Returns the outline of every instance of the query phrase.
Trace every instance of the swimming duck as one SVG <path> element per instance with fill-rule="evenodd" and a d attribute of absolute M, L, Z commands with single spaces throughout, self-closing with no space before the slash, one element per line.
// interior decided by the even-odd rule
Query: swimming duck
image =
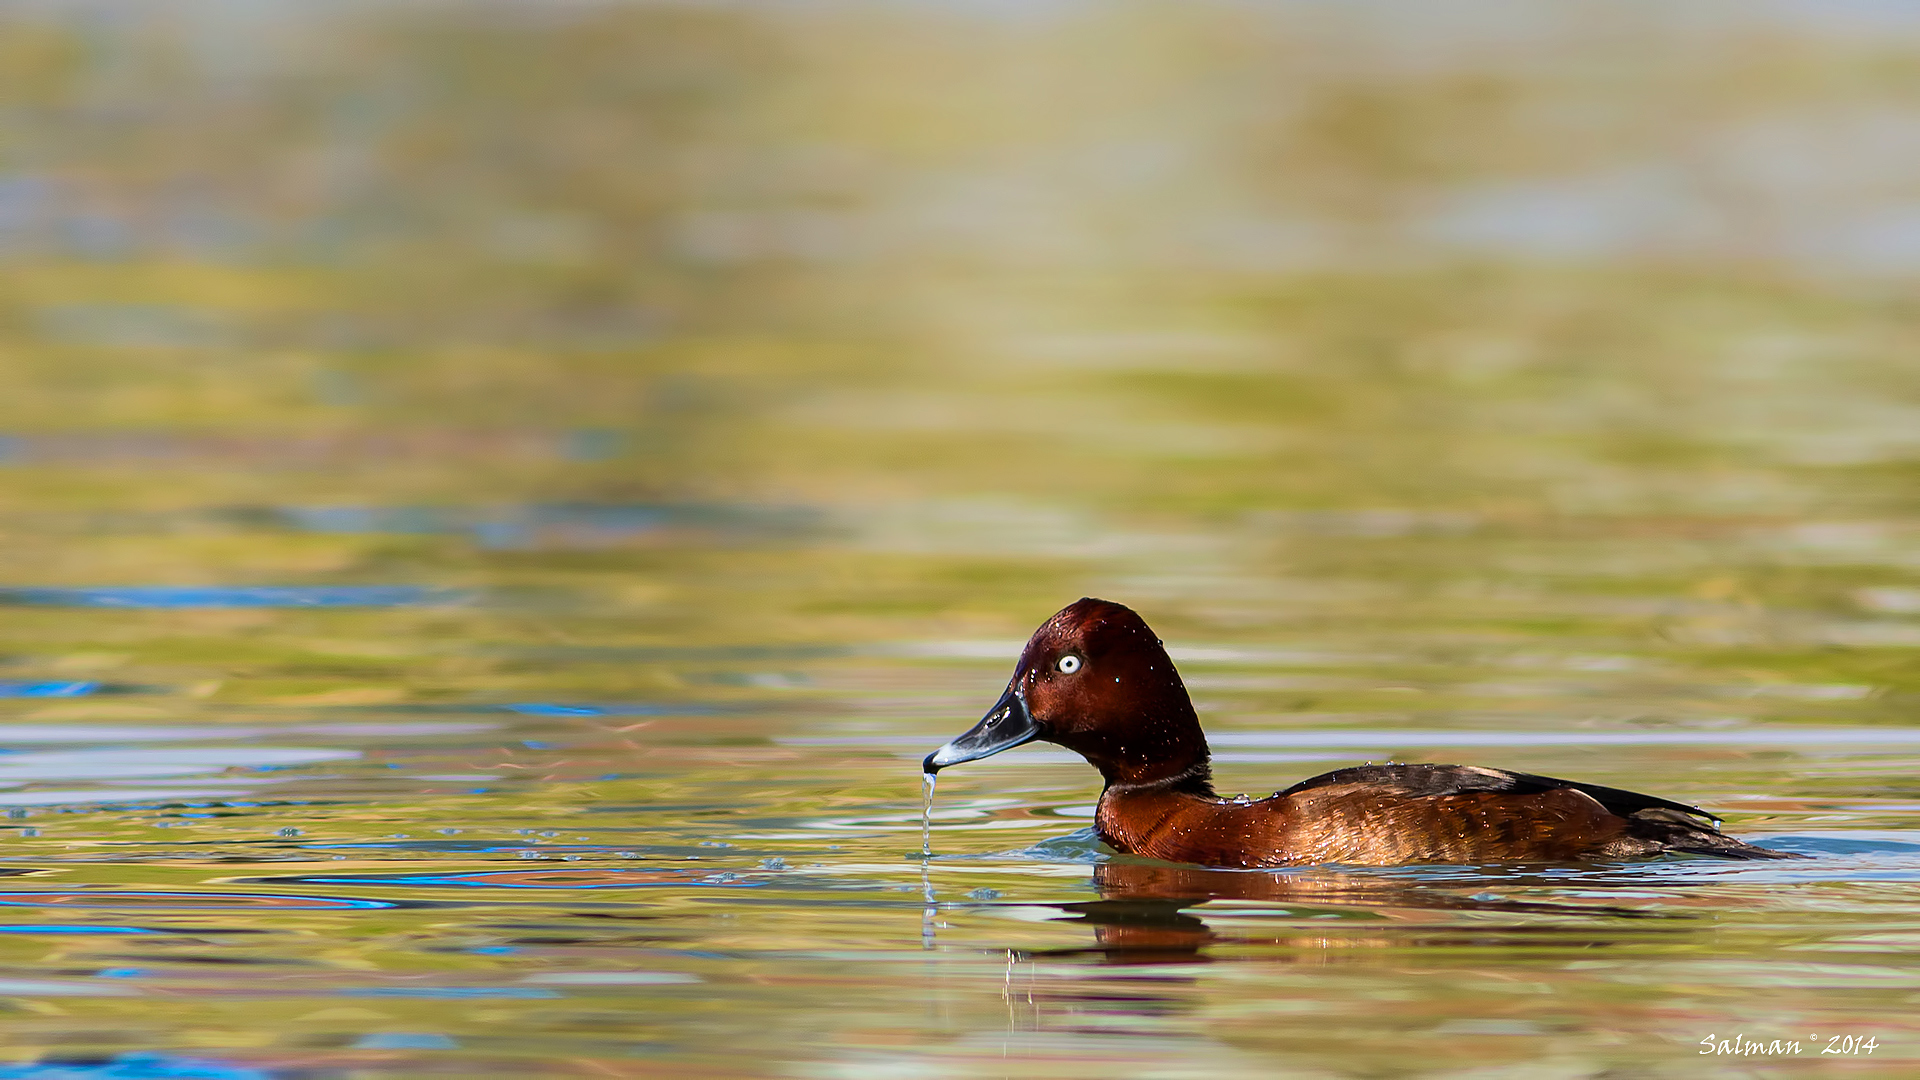
<path fill-rule="evenodd" d="M 1208 746 L 1189 696 L 1162 643 L 1139 615 L 1121 604 L 1084 597 L 1047 620 L 1027 642 L 1005 692 L 975 727 L 924 758 L 927 774 L 1041 739 L 1075 751 L 1100 771 L 1105 783 L 1094 818 L 1098 837 L 1119 852 L 1181 863 L 1246 868 L 1328 863 L 1370 865 L 1618 860 L 1678 852 L 1742 859 L 1795 858 L 1720 833 L 1713 815 L 1684 804 L 1619 789 L 1491 768 L 1438 764 L 1363 765 L 1318 775 L 1261 800 L 1223 799 L 1212 788 Z"/>

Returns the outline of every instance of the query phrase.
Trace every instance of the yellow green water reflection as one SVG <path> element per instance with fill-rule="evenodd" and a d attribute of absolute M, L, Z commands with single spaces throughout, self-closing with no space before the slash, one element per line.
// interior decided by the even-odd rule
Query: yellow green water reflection
<path fill-rule="evenodd" d="M 0 13 L 0 1007 L 0 1076 L 1687 1076 L 1805 1070 L 1905 1077 L 1920 1058 L 1920 728 L 1920 436 L 1913 178 L 1920 174 L 1920 26 L 1888 5 L 1514 6 L 1395 4 L 897 4 L 860 5 L 193 6 L 143 12 L 61 5 Z M 943 774 L 923 865 L 918 760 L 990 706 L 1026 633 L 1083 593 L 1130 603 L 1166 638 L 1214 739 L 1223 788 L 1263 793 L 1356 760 L 1461 760 L 1626 786 L 1714 808 L 1735 832 L 1816 856 L 1807 862 L 1227 874 L 1114 860 L 1088 837 L 1094 774 L 1041 746 Z M 1701 1056 L 1707 1038 L 1801 1041 L 1798 1059 Z M 1834 1036 L 1872 1037 L 1874 1052 L 1821 1056 Z"/>

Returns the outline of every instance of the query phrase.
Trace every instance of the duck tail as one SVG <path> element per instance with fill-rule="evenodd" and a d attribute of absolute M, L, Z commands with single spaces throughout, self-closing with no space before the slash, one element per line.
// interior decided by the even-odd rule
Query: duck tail
<path fill-rule="evenodd" d="M 1711 821 L 1663 808 L 1642 809 L 1628 817 L 1630 836 L 1657 846 L 1660 851 L 1703 855 L 1736 860 L 1777 860 L 1810 858 L 1803 854 L 1764 848 L 1724 834 Z"/>

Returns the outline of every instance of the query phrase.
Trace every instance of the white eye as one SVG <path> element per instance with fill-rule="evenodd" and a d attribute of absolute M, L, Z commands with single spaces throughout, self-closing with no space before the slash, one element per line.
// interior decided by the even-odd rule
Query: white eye
<path fill-rule="evenodd" d="M 1083 665 L 1082 659 L 1076 655 L 1066 654 L 1059 658 L 1056 664 L 1057 669 L 1064 674 L 1072 674 L 1080 670 Z"/>

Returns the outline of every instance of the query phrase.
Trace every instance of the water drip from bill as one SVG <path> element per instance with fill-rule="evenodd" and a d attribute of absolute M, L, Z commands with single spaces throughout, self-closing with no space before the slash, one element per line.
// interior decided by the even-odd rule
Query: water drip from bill
<path fill-rule="evenodd" d="M 931 814 L 937 781 L 936 773 L 923 773 L 924 798 L 923 803 L 922 836 L 923 840 L 921 853 L 923 898 L 922 937 L 923 948 L 931 950 L 934 946 L 935 919 L 937 912 L 937 905 L 930 872 L 931 849 L 930 844 Z"/>
<path fill-rule="evenodd" d="M 923 774 L 922 858 L 923 862 L 931 858 L 930 840 L 931 814 L 937 781 L 936 773 L 927 772 Z"/>

